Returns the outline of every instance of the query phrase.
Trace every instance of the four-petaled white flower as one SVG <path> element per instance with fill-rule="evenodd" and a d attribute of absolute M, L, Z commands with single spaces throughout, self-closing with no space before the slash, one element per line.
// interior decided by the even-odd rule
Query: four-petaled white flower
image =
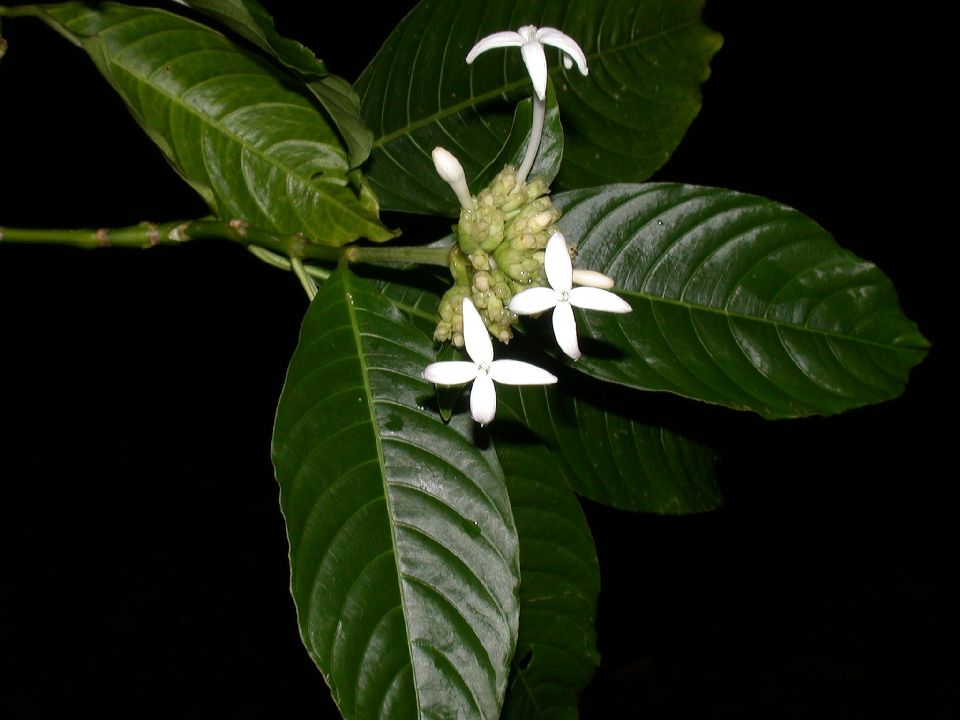
<path fill-rule="evenodd" d="M 470 399 L 471 414 L 474 420 L 482 425 L 486 425 L 494 419 L 496 408 L 496 393 L 493 381 L 513 385 L 546 384 L 557 383 L 557 377 L 546 371 L 531 364 L 514 360 L 493 360 L 493 349 L 489 334 L 478 312 L 470 299 L 464 298 L 463 303 L 463 332 L 466 349 L 471 361 L 451 361 L 432 363 L 422 372 L 424 379 L 439 385 L 458 385 L 473 381 Z"/>
<path fill-rule="evenodd" d="M 575 61 L 581 74 L 586 76 L 588 72 L 585 55 L 577 43 L 571 38 L 557 29 L 550 27 L 537 28 L 531 25 L 519 28 L 518 32 L 506 31 L 493 33 L 477 42 L 467 55 L 466 61 L 469 65 L 480 54 L 490 49 L 502 47 L 520 47 L 522 56 L 532 80 L 537 96 L 542 102 L 545 98 L 547 78 L 547 65 L 543 45 L 547 44 L 558 48 L 564 53 L 564 64 L 566 68 L 572 67 L 571 59 Z"/>
<path fill-rule="evenodd" d="M 573 287 L 573 270 L 565 239 L 560 232 L 553 234 L 548 242 L 545 253 L 544 269 L 551 288 L 538 287 L 525 290 L 515 295 L 508 305 L 513 312 L 526 315 L 541 313 L 553 307 L 553 327 L 558 344 L 567 355 L 576 360 L 581 356 L 577 340 L 576 326 L 572 307 L 619 313 L 631 312 L 631 306 L 615 294 L 597 287 Z"/>

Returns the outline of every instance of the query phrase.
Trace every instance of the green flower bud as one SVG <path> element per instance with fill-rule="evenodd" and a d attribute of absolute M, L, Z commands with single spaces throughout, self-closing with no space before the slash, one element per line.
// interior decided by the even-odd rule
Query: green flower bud
<path fill-rule="evenodd" d="M 469 295 L 469 288 L 460 285 L 456 285 L 447 290 L 441 299 L 438 311 L 441 319 L 436 326 L 434 333 L 434 339 L 439 342 L 451 340 L 455 332 L 462 331 L 462 307 L 463 299 Z"/>
<path fill-rule="evenodd" d="M 490 290 L 490 274 L 485 271 L 478 271 L 473 278 L 472 289 L 476 292 L 485 292 Z"/>
<path fill-rule="evenodd" d="M 449 269 L 456 285 L 470 285 L 470 263 L 459 247 L 455 246 L 450 253 L 449 262 Z"/>
<path fill-rule="evenodd" d="M 481 250 L 477 250 L 468 257 L 472 265 L 475 270 L 485 271 L 490 270 L 490 265 L 489 256 Z"/>

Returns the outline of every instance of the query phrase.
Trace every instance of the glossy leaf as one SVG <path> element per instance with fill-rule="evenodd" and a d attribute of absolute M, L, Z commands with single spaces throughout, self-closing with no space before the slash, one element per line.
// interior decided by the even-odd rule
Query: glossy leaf
<path fill-rule="evenodd" d="M 291 586 L 304 642 L 328 683 L 345 718 L 406 717 L 496 718 L 499 713 L 517 633 L 519 576 L 516 532 L 502 474 L 482 456 L 462 426 L 443 425 L 433 409 L 424 409 L 434 390 L 419 375 L 435 354 L 432 341 L 411 325 L 372 285 L 341 268 L 324 283 L 307 312 L 280 401 L 275 428 L 273 454 L 290 545 Z"/>
<path fill-rule="evenodd" d="M 497 453 L 506 478 L 520 542 L 521 584 L 520 634 L 502 718 L 506 720 L 545 720 L 549 718 L 575 718 L 578 699 L 599 661 L 594 623 L 600 582 L 599 569 L 592 537 L 581 508 L 550 452 L 532 436 L 527 437 L 514 425 L 499 420 L 492 425 Z"/>
<path fill-rule="evenodd" d="M 359 98 L 347 81 L 328 73 L 322 61 L 317 58 L 312 51 L 298 42 L 280 36 L 269 13 L 255 0 L 175 0 L 219 21 L 278 60 L 291 70 L 300 75 L 314 93 L 335 124 L 347 146 L 351 168 L 358 166 L 368 157 L 373 139 L 372 133 L 361 120 L 359 112 Z"/>
<path fill-rule="evenodd" d="M 328 74 L 324 64 L 312 51 L 300 43 L 283 37 L 276 30 L 273 19 L 262 5 L 254 0 L 173 0 L 180 4 L 193 8 L 217 20 L 241 36 L 279 60 L 288 67 L 304 75 L 321 77 Z"/>
<path fill-rule="evenodd" d="M 376 200 L 361 186 L 359 191 L 350 184 L 348 161 L 335 132 L 303 86 L 209 28 L 164 11 L 111 4 L 69 4 L 37 7 L 35 13 L 83 47 L 128 105 L 136 119 L 167 156 L 174 168 L 201 194 L 219 218 L 241 218 L 258 227 L 283 233 L 303 232 L 311 241 L 336 246 L 361 236 L 380 241 L 393 236 L 378 220 Z"/>
<path fill-rule="evenodd" d="M 368 174 L 384 208 L 417 212 L 454 213 L 455 207 L 443 182 L 433 174 L 430 152 L 438 144 L 455 153 L 472 179 L 497 155 L 510 128 L 514 104 L 533 92 L 518 48 L 487 51 L 468 67 L 464 57 L 479 38 L 497 31 L 514 30 L 526 24 L 557 27 L 578 41 L 587 55 L 589 76 L 563 68 L 558 50 L 547 49 L 548 70 L 557 92 L 565 136 L 564 163 L 556 185 L 573 188 L 613 181 L 646 179 L 668 159 L 700 108 L 699 84 L 709 76 L 709 60 L 721 45 L 720 37 L 706 28 L 700 18 L 702 0 L 609 0 L 601 3 L 594 0 L 489 0 L 481 8 L 454 0 L 423 0 L 399 25 L 357 82 L 362 115 L 375 134 Z"/>
<path fill-rule="evenodd" d="M 553 464 L 561 470 L 568 486 L 581 495 L 595 501 L 626 510 L 663 514 L 688 514 L 714 510 L 722 504 L 714 466 L 715 452 L 673 431 L 640 422 L 631 417 L 632 408 L 642 402 L 642 395 L 629 391 L 610 392 L 595 381 L 584 381 L 571 391 L 575 378 L 561 377 L 561 384 L 549 387 L 514 387 L 498 391 L 498 404 L 506 414 L 530 427 L 551 455 Z"/>
<path fill-rule="evenodd" d="M 351 167 L 359 167 L 369 156 L 373 141 L 373 134 L 360 116 L 360 98 L 349 82 L 336 75 L 329 74 L 322 78 L 310 81 L 307 85 L 321 103 L 335 123 L 344 141 L 347 145 Z"/>
<path fill-rule="evenodd" d="M 838 246 L 827 232 L 799 212 L 766 199 L 722 189 L 670 184 L 612 186 L 572 192 L 554 197 L 565 212 L 559 223 L 570 243 L 578 246 L 577 266 L 599 270 L 615 278 L 620 293 L 634 308 L 626 316 L 587 311 L 577 314 L 583 357 L 575 367 L 596 377 L 643 389 L 663 390 L 772 417 L 830 414 L 896 397 L 902 392 L 910 369 L 924 357 L 928 345 L 913 322 L 904 317 L 889 279 L 875 266 Z"/>

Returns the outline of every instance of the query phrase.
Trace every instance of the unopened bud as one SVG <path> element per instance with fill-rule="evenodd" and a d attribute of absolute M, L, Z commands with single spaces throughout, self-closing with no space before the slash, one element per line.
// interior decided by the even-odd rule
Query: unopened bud
<path fill-rule="evenodd" d="M 475 274 L 473 280 L 473 287 L 475 291 L 484 292 L 490 290 L 490 274 L 484 271 L 480 271 Z"/>
<path fill-rule="evenodd" d="M 532 200 L 541 196 L 546 195 L 550 192 L 549 187 L 540 177 L 537 177 L 527 182 L 525 192 L 528 200 Z"/>
<path fill-rule="evenodd" d="M 476 270 L 489 270 L 490 268 L 489 258 L 485 252 L 479 250 L 468 256 L 471 263 Z"/>
<path fill-rule="evenodd" d="M 597 271 L 589 270 L 574 269 L 572 280 L 574 284 L 603 289 L 611 289 L 614 285 L 614 280 L 610 277 Z"/>
<path fill-rule="evenodd" d="M 454 155 L 442 147 L 438 146 L 431 152 L 436 171 L 441 178 L 449 184 L 454 191 L 462 208 L 469 209 L 474 207 L 475 203 L 469 191 L 462 166 Z"/>

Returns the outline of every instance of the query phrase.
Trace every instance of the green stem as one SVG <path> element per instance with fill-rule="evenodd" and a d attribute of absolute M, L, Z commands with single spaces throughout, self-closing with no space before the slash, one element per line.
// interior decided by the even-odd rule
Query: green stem
<path fill-rule="evenodd" d="M 227 239 L 246 246 L 262 248 L 287 258 L 317 261 L 380 264 L 430 264 L 446 266 L 451 248 L 409 247 L 362 247 L 358 246 L 330 247 L 311 243 L 301 234 L 276 234 L 253 227 L 241 220 L 190 220 L 159 224 L 147 223 L 121 228 L 77 229 L 40 229 L 0 228 L 0 242 L 12 242 L 28 244 L 57 244 L 83 248 L 128 247 L 149 248 L 158 245 L 178 245 L 192 240 L 207 239 Z"/>
<path fill-rule="evenodd" d="M 303 263 L 300 258 L 290 258 L 290 264 L 291 268 L 303 287 L 307 295 L 308 300 L 312 301 L 317 293 L 317 286 L 313 279 L 306 271 Z"/>

